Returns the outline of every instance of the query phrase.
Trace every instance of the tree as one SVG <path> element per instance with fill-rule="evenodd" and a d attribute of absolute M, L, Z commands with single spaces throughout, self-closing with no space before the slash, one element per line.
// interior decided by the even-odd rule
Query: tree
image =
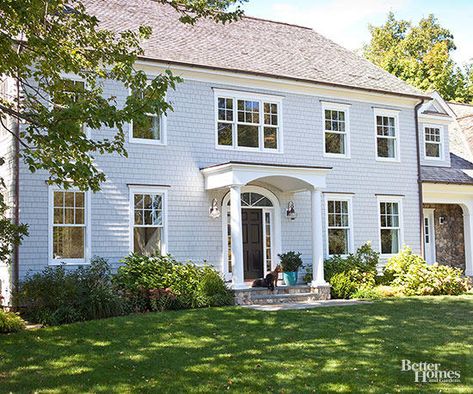
<path fill-rule="evenodd" d="M 389 72 L 424 91 L 431 90 L 436 90 L 447 100 L 457 99 L 470 102 L 473 98 L 469 93 L 471 84 L 468 80 L 467 71 L 457 66 L 451 57 L 451 52 L 456 49 L 452 33 L 440 25 L 434 15 L 421 19 L 417 27 L 408 21 L 396 19 L 392 11 L 383 26 L 369 26 L 371 37 L 370 43 L 364 47 L 364 54 L 367 59 Z"/>
<path fill-rule="evenodd" d="M 15 94 L 0 96 L 0 126 L 14 137 L 21 146 L 21 157 L 31 171 L 46 170 L 49 175 L 48 182 L 67 188 L 73 186 L 86 190 L 98 191 L 107 176 L 94 165 L 95 155 L 116 153 L 123 156 L 127 155 L 124 145 L 124 125 L 132 120 L 143 121 L 145 112 L 161 114 L 173 109 L 164 99 L 166 91 L 174 88 L 179 81 L 169 70 L 149 81 L 144 73 L 133 68 L 137 57 L 143 54 L 141 42 L 149 37 L 152 31 L 149 26 L 142 26 L 136 31 L 127 30 L 119 33 L 100 28 L 97 18 L 88 14 L 85 5 L 79 0 L 18 0 L 0 2 L 0 76 L 14 81 L 19 88 Z M 172 6 L 179 13 L 181 22 L 193 24 L 200 18 L 208 18 L 223 23 L 234 21 L 243 15 L 239 4 L 247 0 L 154 0 Z M 124 106 L 118 106 L 115 97 L 103 97 L 103 79 L 110 79 L 119 82 L 136 93 L 128 97 Z M 24 228 L 4 227 L 0 223 L 0 240 L 4 240 L 8 233 L 18 235 L 8 240 L 18 243 L 24 233 Z M 100 131 L 102 127 L 114 128 L 116 132 L 113 138 L 100 138 Z M 84 83 L 73 83 L 62 78 L 65 73 L 78 76 Z M 12 127 L 8 119 L 15 119 L 22 128 Z M 95 130 L 93 139 L 86 132 L 87 128 Z M 5 209 L 0 208 L 0 215 L 4 218 Z"/>

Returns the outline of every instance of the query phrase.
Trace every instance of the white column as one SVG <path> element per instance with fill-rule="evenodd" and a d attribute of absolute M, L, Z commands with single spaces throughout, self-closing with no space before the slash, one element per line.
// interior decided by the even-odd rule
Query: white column
<path fill-rule="evenodd" d="M 231 221 L 231 242 L 232 264 L 232 281 L 234 289 L 245 288 L 244 280 L 243 257 L 242 219 L 241 208 L 241 185 L 232 185 L 230 188 L 230 199 L 231 209 L 230 213 Z"/>
<path fill-rule="evenodd" d="M 468 203 L 463 206 L 464 216 L 463 214 L 464 222 L 464 232 L 465 254 L 465 275 L 469 276 L 473 276 L 473 203 Z"/>
<path fill-rule="evenodd" d="M 312 253 L 313 275 L 313 280 L 311 284 L 314 287 L 327 285 L 324 279 L 324 267 L 323 244 L 323 233 L 322 210 L 322 194 L 320 190 L 312 189 L 311 194 L 312 227 Z"/>

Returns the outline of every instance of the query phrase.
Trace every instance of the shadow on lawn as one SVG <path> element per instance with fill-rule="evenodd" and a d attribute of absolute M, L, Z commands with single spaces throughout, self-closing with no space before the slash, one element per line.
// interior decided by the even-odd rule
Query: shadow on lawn
<path fill-rule="evenodd" d="M 358 391 L 439 390 L 441 386 L 415 386 L 412 373 L 400 372 L 401 359 L 441 363 L 443 368 L 462 371 L 462 385 L 468 387 L 472 366 L 471 351 L 472 341 L 473 297 L 439 297 L 378 302 L 374 304 L 278 312 L 262 312 L 238 308 L 223 308 L 138 315 L 70 325 L 0 337 L 0 391 L 26 392 L 38 390 L 73 391 L 158 391 L 162 392 L 221 391 L 227 388 L 258 392 Z"/>

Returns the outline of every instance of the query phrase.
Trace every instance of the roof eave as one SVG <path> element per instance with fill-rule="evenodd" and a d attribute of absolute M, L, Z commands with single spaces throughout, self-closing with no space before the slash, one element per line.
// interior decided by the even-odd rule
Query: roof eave
<path fill-rule="evenodd" d="M 340 84 L 328 82 L 294 77 L 260 72 L 229 68 L 181 62 L 170 60 L 146 57 L 147 56 L 140 56 L 137 58 L 147 61 L 162 63 L 166 63 L 172 65 L 183 66 L 211 70 L 229 72 L 244 74 L 277 79 L 288 80 L 325 86 L 343 89 L 357 90 L 366 92 L 386 95 L 397 96 L 421 100 L 432 100 L 432 97 L 425 95 L 410 94 L 406 93 L 388 91 L 379 89 L 358 87 L 356 86 Z"/>

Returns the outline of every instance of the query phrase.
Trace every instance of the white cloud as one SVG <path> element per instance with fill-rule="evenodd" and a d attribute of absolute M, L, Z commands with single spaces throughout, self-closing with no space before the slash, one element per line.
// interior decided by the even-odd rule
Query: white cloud
<path fill-rule="evenodd" d="M 275 19 L 310 27 L 322 34 L 342 45 L 351 49 L 359 48 L 362 44 L 360 38 L 367 39 L 368 35 L 368 23 L 376 19 L 384 20 L 389 11 L 396 11 L 405 7 L 409 0 L 392 0 L 388 2 L 377 0 L 333 0 L 307 6 L 308 3 L 297 5 L 297 2 L 285 3 L 273 3 L 269 12 L 271 19 Z"/>

